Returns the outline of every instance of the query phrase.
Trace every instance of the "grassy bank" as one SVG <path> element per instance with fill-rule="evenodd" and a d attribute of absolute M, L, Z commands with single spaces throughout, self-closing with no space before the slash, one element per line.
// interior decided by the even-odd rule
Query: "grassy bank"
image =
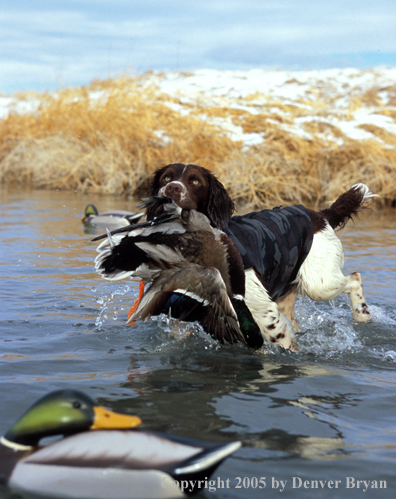
<path fill-rule="evenodd" d="M 169 87 L 169 75 L 148 74 L 105 81 L 97 81 L 86 87 L 68 89 L 49 94 L 13 96 L 7 115 L 0 119 L 0 181 L 8 183 L 23 183 L 38 187 L 139 195 L 143 192 L 153 171 L 159 167 L 172 162 L 196 163 L 212 170 L 226 186 L 238 203 L 252 206 L 269 206 L 299 202 L 320 204 L 333 199 L 356 182 L 365 182 L 386 201 L 396 197 L 396 85 L 379 85 L 371 72 L 369 85 L 336 85 L 327 78 L 315 79 L 314 86 L 295 77 L 284 82 L 282 88 L 297 89 L 294 95 L 280 98 L 276 92 L 247 91 L 238 93 L 201 86 L 193 92 L 187 88 L 194 74 L 176 74 L 176 85 Z M 353 123 L 353 134 L 347 131 Z"/>

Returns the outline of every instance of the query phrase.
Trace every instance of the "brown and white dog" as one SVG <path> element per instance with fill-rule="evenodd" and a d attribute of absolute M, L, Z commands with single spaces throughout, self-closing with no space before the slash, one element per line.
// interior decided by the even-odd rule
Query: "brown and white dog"
<path fill-rule="evenodd" d="M 240 251 L 244 264 L 246 280 L 245 300 L 265 339 L 271 343 L 294 351 L 298 350 L 294 334 L 298 327 L 294 309 L 297 294 L 303 294 L 316 301 L 332 300 L 342 293 L 348 294 L 351 300 L 353 317 L 356 322 L 371 322 L 371 316 L 365 298 L 360 274 L 356 272 L 346 276 L 342 272 L 344 258 L 342 245 L 334 230 L 342 227 L 368 203 L 374 196 L 364 184 L 356 184 L 343 194 L 327 209 L 315 211 L 306 208 L 301 205 L 254 212 L 244 216 L 232 216 L 236 206 L 221 183 L 209 170 L 196 165 L 175 163 L 164 167 L 155 172 L 148 191 L 149 195 L 169 196 L 182 208 L 197 210 L 208 217 L 213 227 L 224 230 Z M 149 221 L 159 214 L 149 210 L 146 215 Z"/>

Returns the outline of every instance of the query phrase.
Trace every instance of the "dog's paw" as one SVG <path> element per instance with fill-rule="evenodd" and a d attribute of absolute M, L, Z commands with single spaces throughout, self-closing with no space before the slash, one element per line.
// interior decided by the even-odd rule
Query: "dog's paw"
<path fill-rule="evenodd" d="M 299 350 L 294 334 L 294 330 L 292 324 L 283 314 L 279 314 L 279 320 L 268 328 L 267 329 L 267 334 L 268 334 L 270 343 L 278 346 L 284 349 L 289 350 L 294 352 L 298 352 Z"/>
<path fill-rule="evenodd" d="M 299 348 L 296 340 L 294 339 L 296 338 L 292 338 L 291 342 L 290 351 L 295 352 L 299 352 Z"/>
<path fill-rule="evenodd" d="M 368 323 L 372 322 L 372 316 L 366 303 L 360 303 L 358 307 L 355 307 L 352 311 L 352 316 L 354 320 L 358 323 Z"/>

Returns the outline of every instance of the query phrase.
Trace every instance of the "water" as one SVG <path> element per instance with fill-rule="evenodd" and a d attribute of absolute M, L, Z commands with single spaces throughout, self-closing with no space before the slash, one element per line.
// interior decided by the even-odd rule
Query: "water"
<path fill-rule="evenodd" d="M 223 442 L 240 439 L 244 446 L 220 467 L 200 497 L 233 498 L 275 496 L 299 498 L 395 497 L 396 433 L 396 309 L 394 295 L 396 271 L 396 213 L 365 212 L 355 224 L 350 223 L 342 236 L 346 257 L 345 273 L 358 270 L 362 273 L 366 296 L 374 317 L 373 324 L 359 325 L 353 323 L 346 298 L 340 296 L 333 305 L 298 300 L 297 311 L 302 333 L 298 339 L 301 351 L 298 355 L 278 351 L 271 347 L 255 353 L 242 346 L 220 346 L 198 329 L 187 337 L 171 335 L 171 325 L 164 320 L 153 320 L 130 327 L 126 325 L 127 312 L 138 292 L 137 284 L 129 280 L 110 284 L 93 272 L 96 243 L 91 242 L 92 234 L 85 234 L 80 220 L 86 203 L 94 202 L 101 211 L 112 208 L 133 209 L 133 202 L 119 198 L 60 192 L 7 190 L 0 189 L 1 237 L 0 284 L 0 434 L 4 433 L 29 404 L 50 390 L 71 387 L 83 390 L 103 404 L 115 410 L 140 415 L 145 426 L 181 435 Z M 0 498 L 9 498 L 10 494 L 2 488 Z"/>

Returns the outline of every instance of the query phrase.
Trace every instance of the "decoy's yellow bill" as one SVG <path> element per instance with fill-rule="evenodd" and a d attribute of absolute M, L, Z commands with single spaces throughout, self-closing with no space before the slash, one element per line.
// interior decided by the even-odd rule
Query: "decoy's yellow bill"
<path fill-rule="evenodd" d="M 107 428 L 107 429 L 111 428 L 115 429 L 122 428 L 132 428 L 137 426 L 141 424 L 142 422 L 140 418 L 136 416 L 132 416 L 124 414 L 117 413 L 104 408 L 100 406 L 95 406 L 93 409 L 95 414 L 95 418 L 93 423 L 90 428 L 91 430 Z"/>

